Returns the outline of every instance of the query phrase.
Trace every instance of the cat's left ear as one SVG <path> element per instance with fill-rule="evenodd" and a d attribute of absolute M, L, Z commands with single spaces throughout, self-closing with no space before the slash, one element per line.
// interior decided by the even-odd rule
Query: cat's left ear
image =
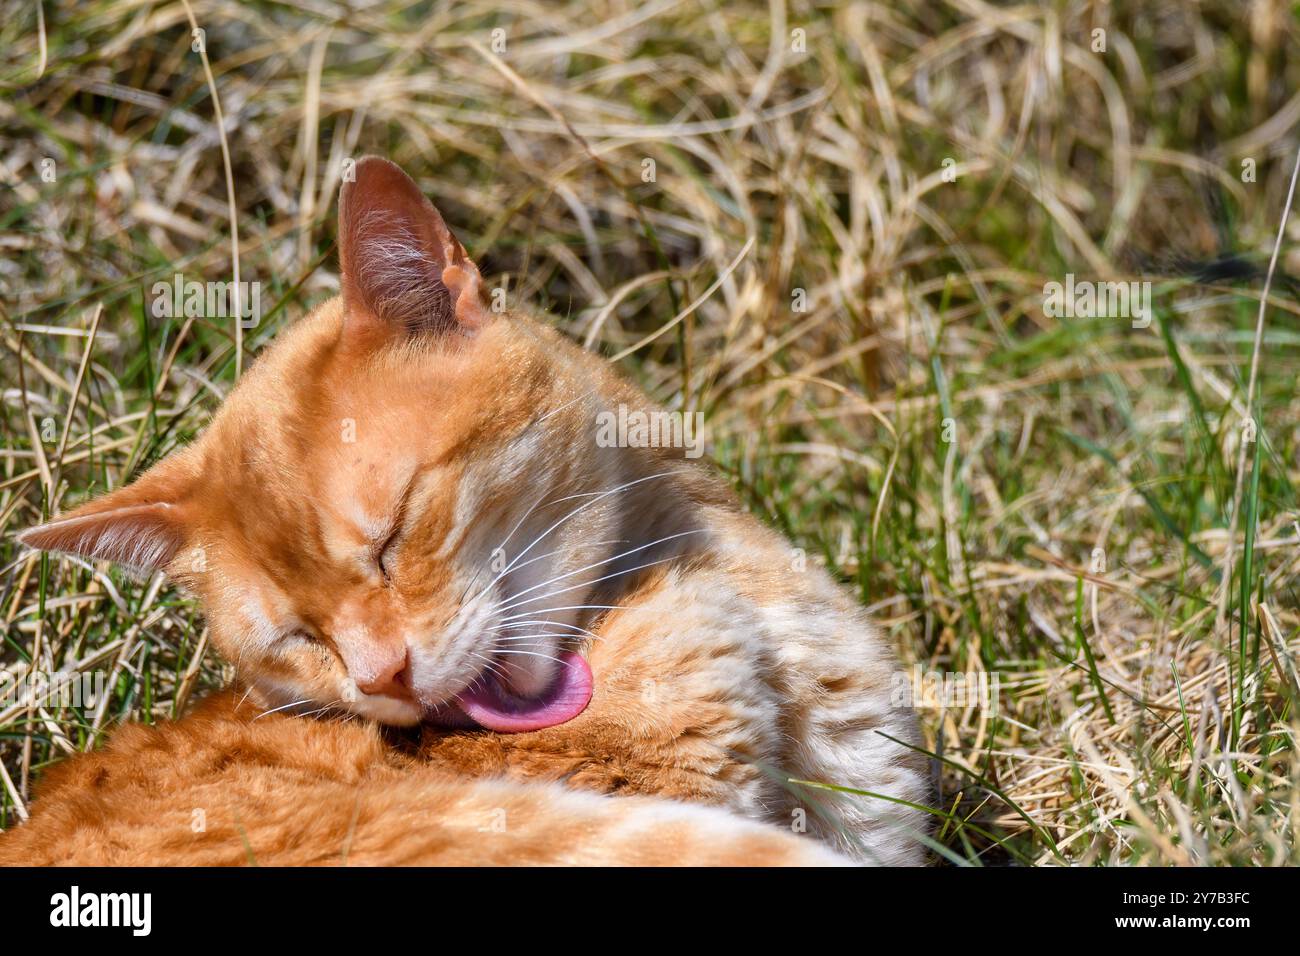
<path fill-rule="evenodd" d="M 187 483 L 174 463 L 165 460 L 132 483 L 89 502 L 44 524 L 21 531 L 17 539 L 35 549 L 78 555 L 88 559 L 105 559 L 121 565 L 136 574 L 146 576 L 171 564 L 186 541 L 188 506 L 184 489 Z"/>
<path fill-rule="evenodd" d="M 343 298 L 346 307 L 345 330 L 363 335 L 471 332 L 486 324 L 492 315 L 483 302 L 481 274 L 435 208 L 412 179 L 395 164 L 375 156 L 365 156 L 355 164 L 353 181 L 343 183 L 339 203 L 339 240 Z"/>

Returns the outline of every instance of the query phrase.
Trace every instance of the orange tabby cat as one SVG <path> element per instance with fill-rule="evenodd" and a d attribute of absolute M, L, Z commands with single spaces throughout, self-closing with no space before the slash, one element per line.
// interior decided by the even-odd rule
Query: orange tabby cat
<path fill-rule="evenodd" d="M 609 447 L 597 438 L 600 414 L 654 407 L 601 360 L 527 317 L 489 310 L 478 270 L 417 186 L 396 165 L 368 156 L 339 197 L 342 294 L 288 329 L 229 396 L 202 437 L 126 486 L 21 536 L 29 545 L 123 563 L 145 573 L 161 568 L 202 601 L 215 642 L 264 709 L 347 712 L 391 725 L 426 724 L 424 762 L 466 776 L 504 775 L 606 792 L 655 794 L 722 806 L 739 815 L 801 828 L 866 862 L 920 863 L 926 778 L 911 710 L 890 704 L 894 657 L 858 607 L 821 569 L 795 570 L 791 546 L 745 513 L 726 486 L 677 447 Z M 866 790 L 877 796 L 835 796 L 791 783 L 810 780 Z"/>

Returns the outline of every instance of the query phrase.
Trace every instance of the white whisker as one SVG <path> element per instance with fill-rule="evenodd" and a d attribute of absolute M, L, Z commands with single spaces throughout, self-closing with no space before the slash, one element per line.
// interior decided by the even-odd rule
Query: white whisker
<path fill-rule="evenodd" d="M 506 655 L 527 656 L 538 657 L 556 662 L 565 666 L 569 666 L 569 663 L 552 655 L 545 654 L 538 652 L 515 650 L 502 650 L 497 654 Z"/>
<path fill-rule="evenodd" d="M 590 636 L 594 639 L 599 639 L 599 635 L 587 629 L 574 625 L 546 620 L 530 620 L 521 622 L 504 624 L 491 630 L 498 631 L 510 629 L 516 629 L 528 626 L 539 626 L 560 627 Z"/>
<path fill-rule="evenodd" d="M 303 713 L 297 716 L 304 717 L 309 717 L 328 711 L 336 705 L 342 702 L 342 698 L 336 698 L 336 699 L 314 710 Z"/>
<path fill-rule="evenodd" d="M 513 570 L 518 571 L 519 569 L 536 562 L 563 553 L 565 549 L 557 549 L 534 557 L 514 567 Z M 589 547 L 594 547 L 606 544 L 621 543 L 628 539 L 611 539 L 588 543 L 584 542 L 584 546 Z"/>
<path fill-rule="evenodd" d="M 519 519 L 493 551 L 504 551 L 505 546 L 517 530 L 538 507 L 543 505 L 544 491 Z M 507 567 L 494 579 L 490 582 L 468 602 L 463 603 L 463 607 L 467 608 L 475 604 L 511 568 Z M 473 579 L 477 580 L 478 573 L 481 573 L 482 567 Z M 471 580 L 470 588 L 474 584 Z"/>
<path fill-rule="evenodd" d="M 587 587 L 605 580 L 654 566 L 677 560 L 676 556 L 673 556 L 612 573 L 598 578 L 522 601 L 512 601 L 502 606 L 497 610 L 506 611 L 536 601 L 545 599 L 577 589 Z"/>
<path fill-rule="evenodd" d="M 549 527 L 532 541 L 528 546 L 518 553 L 511 563 L 503 570 L 496 580 L 510 572 L 522 557 L 553 531 L 575 516 L 604 498 L 643 482 L 667 476 L 672 472 L 662 472 L 657 474 L 636 479 L 602 492 L 577 494 L 558 499 L 549 503 L 557 503 L 579 497 L 595 496 L 572 510 Z"/>
<path fill-rule="evenodd" d="M 554 577 L 549 580 L 517 592 L 512 598 L 517 598 L 542 588 L 548 585 L 588 570 L 608 564 L 619 559 L 638 552 L 643 551 L 656 545 L 692 534 L 702 533 L 703 529 L 693 529 L 687 531 L 669 535 L 590 564 Z"/>
<path fill-rule="evenodd" d="M 614 605 L 578 605 L 560 606 L 541 609 L 534 609 L 514 615 L 501 618 L 501 623 L 513 621 L 532 615 L 545 614 L 557 611 L 572 610 L 625 610 L 642 611 L 651 610 L 651 608 Z"/>
<path fill-rule="evenodd" d="M 561 633 L 545 632 L 536 632 L 525 635 L 510 636 L 499 638 L 499 642 L 504 643 L 510 643 L 541 638 L 562 638 L 571 637 L 573 636 Z"/>
<path fill-rule="evenodd" d="M 504 676 L 499 668 L 499 664 L 492 658 L 478 652 L 473 652 L 473 656 L 478 658 L 485 663 L 484 671 L 479 672 L 478 679 L 482 678 L 484 672 L 488 672 L 499 677 Z"/>
<path fill-rule="evenodd" d="M 312 702 L 310 698 L 299 700 L 274 708 L 265 711 L 253 718 L 254 722 L 268 715 L 284 710 L 304 704 Z"/>
<path fill-rule="evenodd" d="M 587 392 L 568 402 L 546 413 L 536 420 L 533 424 L 539 424 L 579 402 L 593 394 L 597 390 L 593 388 Z"/>

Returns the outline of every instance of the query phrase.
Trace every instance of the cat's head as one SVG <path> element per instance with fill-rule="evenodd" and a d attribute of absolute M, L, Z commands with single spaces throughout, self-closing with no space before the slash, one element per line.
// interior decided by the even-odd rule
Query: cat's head
<path fill-rule="evenodd" d="M 339 229 L 342 293 L 282 334 L 224 403 L 203 436 L 124 487 L 20 536 L 29 546 L 122 563 L 143 573 L 162 570 L 201 598 L 215 644 L 268 707 L 345 710 L 396 725 L 434 719 L 506 731 L 536 729 L 569 720 L 584 708 L 591 693 L 591 671 L 576 651 L 608 561 L 626 550 L 628 498 L 656 476 L 629 468 L 633 458 L 594 442 L 592 421 L 609 388 L 602 366 L 536 323 L 495 312 L 485 304 L 479 271 L 416 184 L 394 164 L 368 156 L 340 195 Z"/>

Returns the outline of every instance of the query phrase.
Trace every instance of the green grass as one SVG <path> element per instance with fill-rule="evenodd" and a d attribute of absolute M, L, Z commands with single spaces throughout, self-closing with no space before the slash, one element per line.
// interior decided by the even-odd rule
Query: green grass
<path fill-rule="evenodd" d="M 617 363 L 664 404 L 706 412 L 715 460 L 750 508 L 860 594 L 910 666 L 999 676 L 999 708 L 924 710 L 925 744 L 943 768 L 933 812 L 936 858 L 958 864 L 1273 864 L 1297 861 L 1296 653 L 1300 646 L 1300 395 L 1297 218 L 1284 235 L 1250 392 L 1259 300 L 1298 145 L 1287 104 L 1300 84 L 1300 23 L 1283 3 L 1253 32 L 1240 3 L 861 4 L 789 4 L 780 24 L 767 4 L 479 4 L 194 2 L 228 129 L 242 276 L 263 281 L 264 322 L 238 340 L 228 320 L 155 320 L 144 306 L 149 286 L 172 275 L 227 280 L 232 270 L 226 176 L 208 83 L 181 4 L 45 1 L 43 74 L 35 4 L 11 5 L 0 24 L 0 663 L 11 675 L 70 666 L 107 673 L 113 691 L 100 709 L 0 707 L 0 826 L 14 826 L 44 765 L 95 743 L 116 721 L 168 719 L 230 671 L 209 649 L 198 611 L 163 585 L 20 551 L 12 533 L 125 480 L 193 436 L 267 339 L 337 288 L 333 209 L 342 159 L 376 151 L 397 160 L 419 180 L 514 307 L 540 314 L 609 357 L 653 334 L 716 281 L 750 239 L 753 247 L 719 289 L 685 319 Z M 1043 286 L 1066 276 L 1151 280 L 1154 321 L 1142 330 L 1122 318 L 1050 318 Z M 1185 263 L 1230 256 L 1249 267 L 1234 277 L 1197 283 Z M 503 27 L 510 79 L 484 51 Z M 1242 447 L 1242 423 L 1253 409 L 1257 440 Z M 1106 29 L 1107 52 L 1091 51 L 1092 28 Z M 940 178 L 948 157 L 965 170 L 953 183 Z M 806 53 L 790 48 L 794 28 L 806 30 Z"/>

